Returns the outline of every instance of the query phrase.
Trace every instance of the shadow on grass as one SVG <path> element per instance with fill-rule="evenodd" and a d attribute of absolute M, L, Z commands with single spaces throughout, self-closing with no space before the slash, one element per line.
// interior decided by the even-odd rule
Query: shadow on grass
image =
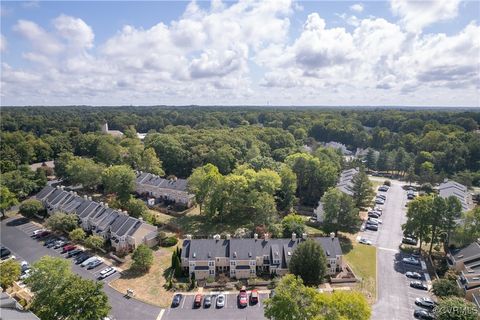
<path fill-rule="evenodd" d="M 201 215 L 184 215 L 186 216 L 179 217 L 171 221 L 180 228 L 184 234 L 190 234 L 198 236 L 209 236 L 215 234 L 219 234 L 223 232 L 228 232 L 233 234 L 237 228 L 242 227 L 249 227 L 245 225 L 245 221 L 238 221 L 229 219 L 228 223 L 217 221 L 211 221 L 208 217 Z"/>
<path fill-rule="evenodd" d="M 134 279 L 142 276 L 148 273 L 148 271 L 141 270 L 129 268 L 129 269 L 126 270 L 122 272 L 120 278 L 123 279 Z"/>
<path fill-rule="evenodd" d="M 342 251 L 344 255 L 349 253 L 353 248 L 353 246 L 352 241 L 348 238 L 341 236 L 339 236 L 339 240 Z"/>

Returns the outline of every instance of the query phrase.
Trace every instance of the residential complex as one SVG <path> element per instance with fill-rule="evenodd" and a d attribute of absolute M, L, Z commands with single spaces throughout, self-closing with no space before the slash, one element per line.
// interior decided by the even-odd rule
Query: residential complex
<path fill-rule="evenodd" d="M 467 187 L 461 184 L 451 180 L 447 179 L 437 187 L 440 197 L 447 198 L 451 196 L 455 196 L 460 202 L 462 207 L 462 211 L 467 211 L 471 210 L 474 206 L 471 193 L 469 192 Z"/>
<path fill-rule="evenodd" d="M 266 238 L 261 239 L 255 234 L 253 239 L 243 239 L 231 238 L 228 234 L 224 240 L 219 235 L 215 235 L 213 239 L 192 239 L 190 235 L 184 240 L 181 261 L 182 268 L 190 274 L 194 273 L 196 279 L 206 279 L 223 273 L 231 278 L 244 279 L 267 273 L 272 274 L 283 275 L 287 273 L 290 260 L 294 251 L 299 244 L 307 239 L 306 233 L 300 239 L 293 233 L 291 238 L 275 239 Z M 324 250 L 327 259 L 328 275 L 333 275 L 340 272 L 343 264 L 342 257 L 342 252 L 338 238 L 333 236 L 316 238 L 312 239 L 319 243 Z"/>
<path fill-rule="evenodd" d="M 480 308 L 479 300 L 480 294 L 480 239 L 461 249 L 450 250 L 447 256 L 447 260 L 450 267 L 460 274 L 457 282 L 459 286 L 464 292 L 465 298 L 477 304 L 477 307 Z"/>
<path fill-rule="evenodd" d="M 107 203 L 92 201 L 91 197 L 80 197 L 74 192 L 65 191 L 62 187 L 57 187 L 45 186 L 36 196 L 37 199 L 43 202 L 49 215 L 59 212 L 63 212 L 77 215 L 81 226 L 84 230 L 93 234 L 101 236 L 106 240 L 110 240 L 113 248 L 117 251 L 130 251 L 134 249 L 139 245 L 143 243 L 151 246 L 156 244 L 157 227 L 148 224 L 139 219 L 130 216 L 121 210 L 109 208 Z"/>
<path fill-rule="evenodd" d="M 193 206 L 195 197 L 187 191 L 187 180 L 175 178 L 171 179 L 165 179 L 151 173 L 139 172 L 136 179 L 136 192 L 141 195 L 145 195 L 155 199 L 155 202 L 167 201 L 187 208 Z"/>
<path fill-rule="evenodd" d="M 359 173 L 359 168 L 353 168 L 346 170 L 342 171 L 341 176 L 340 174 L 339 180 L 336 186 L 337 189 L 348 195 L 353 196 L 353 180 L 355 176 Z M 322 222 L 324 217 L 323 204 L 319 201 L 317 206 L 314 210 L 314 214 L 317 218 L 317 222 Z"/>

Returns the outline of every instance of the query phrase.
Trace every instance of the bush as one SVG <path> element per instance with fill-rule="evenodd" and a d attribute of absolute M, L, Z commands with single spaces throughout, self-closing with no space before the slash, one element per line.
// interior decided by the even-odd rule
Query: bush
<path fill-rule="evenodd" d="M 61 212 L 59 212 L 52 215 L 45 221 L 45 225 L 50 229 L 54 231 L 70 233 L 69 232 L 77 228 L 78 224 L 78 217 L 74 214 L 68 214 Z"/>
<path fill-rule="evenodd" d="M 390 187 L 391 185 L 391 181 L 389 180 L 385 180 L 384 182 L 384 186 L 385 185 Z"/>
<path fill-rule="evenodd" d="M 26 200 L 20 205 L 19 212 L 23 215 L 28 218 L 32 218 L 36 215 L 45 216 L 45 208 L 43 204 L 43 203 L 38 200 L 34 199 L 30 199 Z"/>
<path fill-rule="evenodd" d="M 73 241 L 77 242 L 81 242 L 85 239 L 86 235 L 86 234 L 82 228 L 77 228 L 69 232 L 69 238 Z"/>
<path fill-rule="evenodd" d="M 153 251 L 147 246 L 143 244 L 140 244 L 135 250 L 132 255 L 132 269 L 138 270 L 144 272 L 148 271 L 153 263 Z"/>
<path fill-rule="evenodd" d="M 165 247 L 169 247 L 173 246 L 177 244 L 178 240 L 177 238 L 172 236 L 173 237 L 168 237 L 163 239 L 160 244 L 161 246 Z"/>

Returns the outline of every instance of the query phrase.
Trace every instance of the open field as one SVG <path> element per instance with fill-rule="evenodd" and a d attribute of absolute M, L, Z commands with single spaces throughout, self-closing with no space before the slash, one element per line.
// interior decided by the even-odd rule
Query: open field
<path fill-rule="evenodd" d="M 373 303 L 376 298 L 376 269 L 377 265 L 376 260 L 376 253 L 377 249 L 373 246 L 364 245 L 353 243 L 353 249 L 345 255 L 345 259 L 350 266 L 358 277 L 362 279 L 360 286 L 361 291 L 367 295 L 369 302 Z"/>

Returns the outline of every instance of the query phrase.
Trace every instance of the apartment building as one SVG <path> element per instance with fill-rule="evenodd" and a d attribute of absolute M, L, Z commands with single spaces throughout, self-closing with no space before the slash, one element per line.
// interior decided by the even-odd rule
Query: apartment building
<path fill-rule="evenodd" d="M 255 234 L 253 239 L 232 239 L 228 234 L 224 240 L 219 235 L 215 235 L 213 239 L 192 239 L 190 235 L 184 240 L 181 261 L 182 268 L 190 274 L 195 273 L 196 279 L 206 279 L 223 273 L 231 278 L 242 279 L 247 279 L 264 273 L 282 275 L 288 273 L 288 265 L 292 255 L 297 246 L 307 238 L 306 233 L 300 239 L 293 233 L 291 238 L 277 239 L 260 239 Z M 312 238 L 321 245 L 327 258 L 329 275 L 334 275 L 340 271 L 343 265 L 342 252 L 338 238 L 333 237 L 326 237 Z"/>
<path fill-rule="evenodd" d="M 463 248 L 450 250 L 450 251 L 447 255 L 447 261 L 450 267 L 459 273 L 459 277 L 457 281 L 459 287 L 463 290 L 466 299 L 475 302 L 475 297 L 479 297 L 480 293 L 480 239 Z"/>
<path fill-rule="evenodd" d="M 130 251 L 134 249 L 142 243 L 151 246 L 156 244 L 157 227 L 148 224 L 139 219 L 131 217 L 125 211 L 109 208 L 107 204 L 92 201 L 91 197 L 80 197 L 74 192 L 65 191 L 62 187 L 57 187 L 45 186 L 36 196 L 37 199 L 43 202 L 49 215 L 59 212 L 64 212 L 78 216 L 80 226 L 87 232 L 101 236 L 106 240 L 110 240 L 113 248 L 117 251 Z"/>
<path fill-rule="evenodd" d="M 189 208 L 194 205 L 194 195 L 187 192 L 187 180 L 175 178 L 173 179 L 165 179 L 151 173 L 139 172 L 136 179 L 136 190 L 137 194 L 144 195 L 155 198 L 156 202 L 166 201 Z"/>
<path fill-rule="evenodd" d="M 471 193 L 469 192 L 467 187 L 461 184 L 451 180 L 445 179 L 445 181 L 438 186 L 437 189 L 440 197 L 447 198 L 451 196 L 455 197 L 460 201 L 462 208 L 463 212 L 473 209 L 474 205 Z"/>

